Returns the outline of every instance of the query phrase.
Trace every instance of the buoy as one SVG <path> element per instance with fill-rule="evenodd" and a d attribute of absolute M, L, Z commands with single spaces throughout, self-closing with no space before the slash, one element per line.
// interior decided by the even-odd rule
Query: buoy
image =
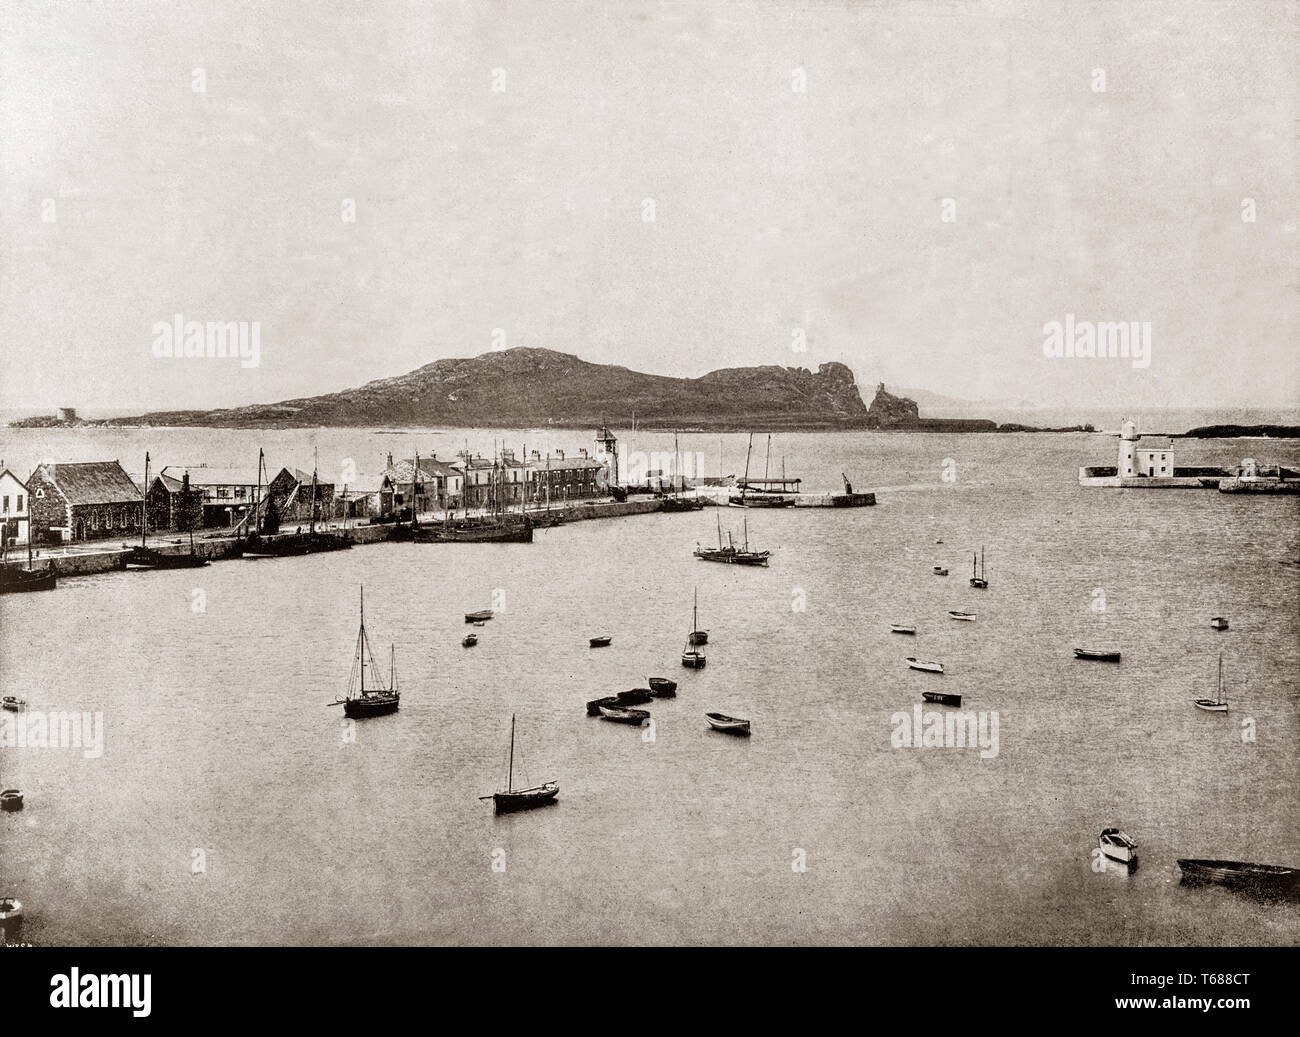
<path fill-rule="evenodd" d="M 8 812 L 14 812 L 22 810 L 24 802 L 23 794 L 20 790 L 14 789 L 7 789 L 0 792 L 0 810 Z"/>
<path fill-rule="evenodd" d="M 20 943 L 23 918 L 22 903 L 15 898 L 5 897 L 0 899 L 0 943 Z"/>

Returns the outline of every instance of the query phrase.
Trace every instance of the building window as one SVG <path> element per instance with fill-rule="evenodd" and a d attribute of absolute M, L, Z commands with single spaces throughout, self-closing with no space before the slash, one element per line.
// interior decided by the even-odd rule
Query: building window
<path fill-rule="evenodd" d="M 8 513 L 9 509 L 9 498 L 6 494 L 3 498 L 3 504 L 2 509 L 4 513 Z"/>
<path fill-rule="evenodd" d="M 16 511 L 21 513 L 24 509 L 24 499 L 22 494 L 18 494 L 16 497 Z"/>
<path fill-rule="evenodd" d="M 216 497 L 219 499 L 230 499 L 230 489 L 223 487 L 219 487 L 216 492 Z"/>

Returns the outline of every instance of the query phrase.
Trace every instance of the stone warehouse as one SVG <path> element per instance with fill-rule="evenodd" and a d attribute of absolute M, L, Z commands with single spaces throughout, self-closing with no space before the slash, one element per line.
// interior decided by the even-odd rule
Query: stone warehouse
<path fill-rule="evenodd" d="M 140 490 L 117 460 L 59 464 L 53 463 L 38 465 L 27 481 L 33 544 L 79 542 L 98 538 L 135 536 L 140 533 L 143 509 Z"/>

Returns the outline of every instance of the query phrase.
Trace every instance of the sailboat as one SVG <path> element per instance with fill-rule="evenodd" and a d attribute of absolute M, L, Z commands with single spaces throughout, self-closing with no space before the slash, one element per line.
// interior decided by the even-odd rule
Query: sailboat
<path fill-rule="evenodd" d="M 10 570 L 7 565 L 7 539 L 3 544 L 3 553 L 0 557 L 0 594 L 9 593 L 30 592 L 55 589 L 57 582 L 56 571 L 52 559 L 42 570 L 33 569 L 32 558 L 32 530 L 29 522 L 27 542 L 28 563 L 25 569 Z"/>
<path fill-rule="evenodd" d="M 743 548 L 736 548 L 729 532 L 727 546 L 723 547 L 719 513 L 718 518 L 718 549 L 704 548 L 698 545 L 693 553 L 700 560 L 731 564 L 767 567 L 770 555 L 770 551 L 749 551 L 747 536 L 747 516 L 744 517 Z"/>
<path fill-rule="evenodd" d="M 513 763 L 515 744 L 516 717 L 512 713 L 509 763 L 505 789 L 479 799 L 494 799 L 496 813 L 516 812 L 553 803 L 558 795 L 559 789 L 558 782 L 552 781 L 529 788 L 515 789 L 513 781 Z"/>
<path fill-rule="evenodd" d="M 708 632 L 698 628 L 697 610 L 698 604 L 698 588 L 695 591 L 695 618 L 694 623 L 695 629 L 692 630 L 688 636 L 688 643 L 695 646 L 708 644 Z"/>
<path fill-rule="evenodd" d="M 375 661 L 364 625 L 364 588 L 361 592 L 360 625 L 356 648 L 346 696 L 330 705 L 343 704 L 346 717 L 354 719 L 370 718 L 395 712 L 399 709 L 400 696 L 395 673 L 395 646 L 390 646 L 390 673 L 386 688 Z M 367 686 L 367 667 L 371 675 L 371 684 Z"/>
<path fill-rule="evenodd" d="M 127 569 L 172 569 L 205 567 L 209 564 L 208 559 L 196 553 L 192 530 L 190 534 L 190 550 L 188 554 L 168 555 L 146 546 L 148 521 L 147 495 L 149 483 L 150 454 L 146 452 L 144 485 L 141 504 L 141 543 L 126 554 L 124 564 Z M 187 525 L 190 519 L 189 504 L 190 491 L 188 473 L 185 473 L 182 484 L 181 497 Z"/>
<path fill-rule="evenodd" d="M 1223 680 L 1222 653 L 1219 653 L 1217 698 L 1213 699 L 1202 698 L 1194 700 L 1196 707 L 1205 711 L 1216 712 L 1227 712 L 1229 707 L 1226 698 L 1224 697 Z"/>
<path fill-rule="evenodd" d="M 316 530 L 318 483 L 318 465 L 315 458 L 311 486 L 311 501 L 308 532 L 303 533 L 300 527 L 295 533 L 276 537 L 262 536 L 262 532 L 272 532 L 279 527 L 278 519 L 271 514 L 270 483 L 267 484 L 268 513 L 262 524 L 263 528 L 249 537 L 248 544 L 241 553 L 244 558 L 259 558 L 295 556 L 346 549 L 352 547 L 352 539 L 346 532 L 340 537 L 329 532 Z M 259 499 L 252 512 L 255 521 L 261 509 L 261 479 L 264 463 L 263 453 L 259 450 L 258 491 Z"/>
<path fill-rule="evenodd" d="M 969 582 L 972 588 L 987 589 L 988 583 L 985 575 L 984 562 L 984 550 L 981 546 L 979 557 L 978 576 L 976 572 L 976 561 L 974 552 L 972 556 L 972 576 Z"/>
<path fill-rule="evenodd" d="M 533 543 L 534 522 L 526 513 L 526 501 L 521 494 L 520 515 L 509 513 L 505 473 L 501 464 L 495 458 L 488 485 L 491 498 L 491 514 L 469 518 L 466 503 L 466 517 L 458 523 L 446 522 L 423 531 L 425 535 L 416 537 L 421 542 Z"/>
<path fill-rule="evenodd" d="M 696 590 L 692 627 L 682 654 L 682 663 L 684 667 L 696 669 L 704 668 L 707 661 L 702 646 L 707 640 L 707 633 L 703 639 L 697 640 L 697 635 L 704 632 L 698 631 L 698 590 Z"/>
<path fill-rule="evenodd" d="M 680 497 L 680 491 L 682 479 L 680 473 L 680 456 L 677 433 L 674 433 L 674 454 L 672 496 L 664 497 L 661 504 L 661 510 L 667 512 L 680 512 L 702 510 L 705 504 L 704 499 L 697 496 L 693 497 Z"/>
<path fill-rule="evenodd" d="M 729 501 L 729 506 L 746 508 L 773 507 L 788 507 L 794 504 L 793 498 L 768 492 L 749 494 L 749 462 L 752 451 L 752 433 L 750 433 L 747 454 L 745 475 L 743 480 L 740 484 L 741 494 L 738 501 L 734 499 Z M 770 464 L 770 434 L 768 440 L 768 461 Z M 763 482 L 764 487 L 768 485 L 766 476 Z"/>

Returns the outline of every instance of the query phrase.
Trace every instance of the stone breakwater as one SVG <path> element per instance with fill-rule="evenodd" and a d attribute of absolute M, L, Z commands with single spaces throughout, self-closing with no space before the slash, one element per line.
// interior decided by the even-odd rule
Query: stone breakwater
<path fill-rule="evenodd" d="M 33 560 L 33 568 L 39 569 L 52 562 L 59 577 L 85 576 L 125 570 L 127 553 L 139 544 L 118 542 L 87 545 L 69 550 L 42 548 L 39 556 Z M 645 514 L 661 510 L 661 501 L 656 498 L 624 501 L 598 501 L 552 506 L 549 518 L 559 518 L 567 522 Z M 238 557 L 243 543 L 233 537 L 195 538 L 194 552 L 215 562 Z M 381 543 L 392 539 L 397 528 L 395 524 L 358 524 L 347 527 L 347 533 L 355 545 Z M 188 539 L 173 544 L 168 537 L 150 538 L 149 547 L 165 555 L 186 555 L 190 550 Z M 24 557 L 8 561 L 6 567 L 12 569 L 25 568 L 27 563 Z M 544 519 L 546 512 L 532 512 L 529 516 L 536 521 Z M 342 527 L 334 527 L 327 532 L 342 534 Z"/>

